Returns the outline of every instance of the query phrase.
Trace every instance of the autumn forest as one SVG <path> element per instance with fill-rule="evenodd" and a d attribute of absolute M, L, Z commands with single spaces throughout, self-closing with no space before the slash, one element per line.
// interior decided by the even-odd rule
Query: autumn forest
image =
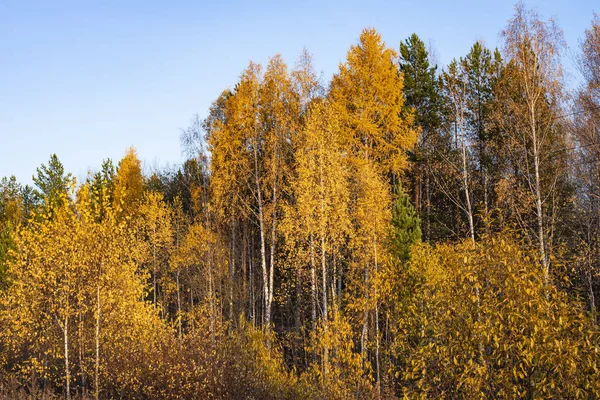
<path fill-rule="evenodd" d="M 454 398 L 600 399 L 600 15 L 591 15 L 578 49 L 567 49 L 560 26 L 518 3 L 502 31 L 497 49 L 476 41 L 468 53 L 443 66 L 437 65 L 422 39 L 414 34 L 399 43 L 387 43 L 373 27 L 364 29 L 328 83 L 318 76 L 307 50 L 290 65 L 277 54 L 264 66 L 251 62 L 229 89 L 217 94 L 207 115 L 195 117 L 179 139 L 188 159 L 179 167 L 145 173 L 135 148 L 127 149 L 121 161 L 107 159 L 82 181 L 76 181 L 55 154 L 37 169 L 30 187 L 9 176 L 0 180 L 0 398 L 91 399 L 336 399 Z M 565 84 L 563 65 L 568 50 L 574 53 L 583 82 L 575 87 Z"/>

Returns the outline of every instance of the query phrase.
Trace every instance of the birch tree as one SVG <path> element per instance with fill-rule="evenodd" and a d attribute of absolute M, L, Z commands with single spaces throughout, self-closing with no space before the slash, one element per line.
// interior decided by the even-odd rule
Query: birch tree
<path fill-rule="evenodd" d="M 545 22 L 535 12 L 528 10 L 521 3 L 516 6 L 514 15 L 502 33 L 504 41 L 503 53 L 509 65 L 504 71 L 500 94 L 497 103 L 505 117 L 498 115 L 503 130 L 508 134 L 510 143 L 506 148 L 518 161 L 516 167 L 521 170 L 524 181 L 524 191 L 531 200 L 534 211 L 535 224 L 525 226 L 538 248 L 541 262 L 547 282 L 549 277 L 551 242 L 554 215 L 552 203 L 556 200 L 555 195 L 559 186 L 559 178 L 564 175 L 555 172 L 552 176 L 548 176 L 556 165 L 556 154 L 551 151 L 559 147 L 565 147 L 564 133 L 561 129 L 559 117 L 563 99 L 562 78 L 562 69 L 559 56 L 564 48 L 563 34 L 552 19 Z"/>

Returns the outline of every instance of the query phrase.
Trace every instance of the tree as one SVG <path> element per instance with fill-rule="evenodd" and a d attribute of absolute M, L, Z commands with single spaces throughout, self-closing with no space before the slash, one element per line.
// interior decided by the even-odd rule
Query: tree
<path fill-rule="evenodd" d="M 561 80 L 562 72 L 559 55 L 564 46 L 563 34 L 551 18 L 548 22 L 543 22 L 535 12 L 526 10 L 522 3 L 515 7 L 515 14 L 502 34 L 504 41 L 504 52 L 508 65 L 504 69 L 497 93 L 497 121 L 507 137 L 505 149 L 509 154 L 515 171 L 513 176 L 515 180 L 523 180 L 521 190 L 514 188 L 506 189 L 508 196 L 523 195 L 515 200 L 524 202 L 525 210 L 520 209 L 513 201 L 512 211 L 518 214 L 517 218 L 526 230 L 532 242 L 537 244 L 546 279 L 549 280 L 549 273 L 552 232 L 557 205 L 561 203 L 559 199 L 560 178 L 565 176 L 557 162 L 557 154 L 552 151 L 565 146 L 564 133 L 559 123 L 560 109 L 563 97 Z M 529 204 L 533 205 L 535 223 L 531 225 L 526 215 Z"/>
<path fill-rule="evenodd" d="M 497 48 L 493 53 L 481 42 L 477 40 L 465 58 L 460 61 L 465 74 L 466 108 L 465 118 L 469 137 L 472 142 L 472 149 L 474 161 L 474 169 L 473 173 L 475 180 L 473 193 L 481 200 L 475 204 L 477 216 L 483 219 L 485 233 L 490 233 L 491 215 L 495 207 L 494 189 L 498 180 L 499 169 L 501 155 L 496 153 L 497 133 L 493 128 L 492 119 L 492 110 L 495 99 L 494 88 L 502 70 L 503 61 Z"/>
<path fill-rule="evenodd" d="M 310 267 L 310 287 L 311 319 L 313 330 L 316 326 L 317 308 L 321 316 L 322 328 L 327 332 L 328 313 L 333 304 L 327 300 L 339 298 L 338 285 L 340 280 L 339 261 L 342 257 L 343 248 L 350 235 L 351 225 L 349 210 L 350 197 L 348 180 L 349 172 L 347 161 L 344 156 L 339 116 L 326 100 L 322 102 L 315 102 L 309 107 L 307 121 L 299 136 L 299 143 L 294 156 L 296 175 L 292 182 L 294 203 L 287 208 L 286 217 L 282 223 L 282 229 L 289 241 L 290 248 L 300 247 L 306 250 L 301 252 L 307 256 L 303 259 L 304 265 Z M 318 297 L 317 262 L 319 262 L 321 276 L 320 283 L 321 301 Z M 324 374 L 327 375 L 327 351 L 326 348 L 323 363 Z M 291 250 L 295 258 L 299 251 Z"/>
<path fill-rule="evenodd" d="M 329 327 L 325 328 L 323 322 L 313 331 L 309 351 L 317 355 L 317 359 L 326 360 L 327 368 L 317 362 L 313 362 L 302 378 L 317 388 L 314 398 L 344 399 L 353 398 L 371 398 L 375 395 L 372 385 L 364 375 L 360 355 L 354 351 L 351 325 L 339 310 L 333 305 L 332 319 L 328 323 Z"/>
<path fill-rule="evenodd" d="M 74 239 L 77 232 L 75 215 L 70 211 L 67 193 L 54 193 L 52 200 L 52 214 L 45 212 L 41 215 L 36 224 L 40 229 L 24 230 L 16 239 L 15 247 L 18 251 L 12 259 L 9 267 L 15 279 L 3 298 L 3 311 L 10 310 L 8 314 L 2 314 L 3 325 L 11 337 L 3 336 L 5 346 L 14 354 L 18 354 L 21 346 L 30 346 L 24 351 L 25 359 L 21 366 L 25 371 L 47 378 L 48 356 L 62 360 L 63 391 L 68 399 L 71 393 L 70 387 L 72 376 L 71 357 L 70 353 L 74 318 L 77 310 L 77 270 L 75 261 L 82 250 Z M 25 338 L 34 334 L 37 339 L 31 343 Z M 54 295 L 46 296 L 47 291 Z M 58 350 L 59 342 L 63 349 Z"/>
<path fill-rule="evenodd" d="M 173 206 L 172 210 L 171 227 L 173 235 L 173 248 L 169 262 L 172 272 L 175 272 L 176 294 L 177 311 L 176 315 L 176 319 L 178 330 L 178 335 L 180 342 L 183 334 L 183 318 L 181 274 L 181 267 L 177 257 L 182 248 L 184 239 L 188 228 L 188 222 L 184 212 L 182 203 L 179 197 L 176 197 Z"/>
<path fill-rule="evenodd" d="M 70 188 L 74 183 L 74 179 L 71 174 L 65 174 L 63 165 L 59 160 L 56 154 L 52 154 L 47 166 L 43 165 L 36 170 L 38 175 L 31 178 L 37 187 L 34 194 L 38 202 L 43 203 L 46 208 L 50 209 L 56 206 L 60 206 L 65 194 L 69 193 Z"/>
<path fill-rule="evenodd" d="M 334 105 L 339 107 L 344 123 L 345 140 L 353 154 L 358 157 L 373 160 L 381 174 L 387 174 L 395 181 L 395 177 L 401 174 L 408 164 L 407 150 L 412 149 L 417 139 L 417 131 L 411 128 L 414 118 L 413 113 L 404 111 L 403 79 L 396 67 L 395 60 L 397 56 L 394 50 L 386 47 L 379 34 L 373 29 L 366 29 L 361 33 L 358 45 L 353 45 L 348 52 L 346 62 L 340 65 L 339 72 L 333 76 L 329 95 Z"/>
<path fill-rule="evenodd" d="M 139 205 L 137 212 L 139 220 L 139 229 L 148 245 L 149 261 L 152 278 L 152 301 L 156 309 L 159 299 L 159 294 L 160 290 L 159 279 L 167 279 L 167 264 L 172 245 L 173 238 L 172 223 L 172 212 L 168 205 L 164 202 L 163 195 L 156 192 L 146 192 Z"/>
<path fill-rule="evenodd" d="M 270 243 L 268 281 L 265 287 L 269 289 L 265 293 L 265 321 L 268 330 L 271 319 L 271 310 L 275 288 L 274 279 L 276 268 L 279 222 L 281 214 L 282 204 L 286 201 L 289 194 L 289 184 L 287 177 L 291 175 L 292 148 L 298 129 L 299 106 L 298 97 L 293 89 L 286 65 L 279 54 L 270 59 L 264 76 L 264 80 L 259 90 L 259 123 L 262 128 L 261 136 L 265 146 L 260 150 L 263 158 L 263 171 L 256 175 L 262 177 L 262 182 L 256 182 L 259 203 L 262 203 L 262 217 L 259 209 L 259 219 L 264 221 L 260 223 L 261 229 L 261 250 L 264 243 L 265 222 L 269 222 Z M 257 161 L 259 147 L 255 147 L 254 162 Z M 264 197 L 260 192 L 259 186 L 264 192 Z M 263 279 L 268 279 L 263 271 Z"/>
<path fill-rule="evenodd" d="M 131 214 L 136 204 L 141 198 L 143 194 L 143 180 L 140 161 L 134 148 L 130 147 L 121 161 L 119 162 L 116 175 L 114 182 L 113 207 L 117 210 L 121 210 L 126 215 Z"/>
<path fill-rule="evenodd" d="M 101 219 L 106 212 L 104 209 L 107 204 L 112 206 L 113 203 L 115 179 L 116 172 L 111 159 L 105 159 L 101 165 L 101 170 L 95 173 L 91 179 L 88 177 L 87 182 L 90 186 L 90 191 L 92 206 L 99 209 L 95 212 Z"/>
<path fill-rule="evenodd" d="M 429 242 L 432 237 L 432 223 L 434 219 L 434 213 L 433 180 L 430 175 L 434 168 L 435 152 L 440 143 L 440 137 L 443 113 L 443 100 L 441 96 L 441 83 L 437 73 L 437 65 L 431 65 L 430 57 L 424 43 L 415 33 L 400 44 L 400 54 L 399 67 L 404 80 L 405 107 L 413 110 L 415 117 L 414 125 L 420 130 L 415 148 L 410 160 L 412 164 L 408 174 L 410 181 L 412 193 L 417 212 L 424 223 L 425 239 Z"/>
<path fill-rule="evenodd" d="M 183 268 L 193 271 L 190 275 L 191 280 L 190 285 L 194 292 L 191 296 L 191 309 L 194 310 L 194 298 L 199 297 L 202 305 L 208 305 L 209 325 L 211 341 L 214 345 L 216 339 L 217 323 L 219 319 L 218 306 L 218 297 L 217 288 L 222 277 L 222 271 L 219 267 L 223 258 L 223 247 L 216 234 L 197 222 L 190 226 L 178 251 L 174 254 L 172 261 L 178 269 Z"/>
<path fill-rule="evenodd" d="M 446 164 L 452 167 L 458 178 L 463 196 L 453 194 L 451 189 L 444 191 L 447 197 L 452 200 L 459 209 L 464 212 L 468 223 L 468 233 L 473 243 L 475 242 L 474 210 L 472 192 L 472 187 L 470 175 L 471 164 L 472 142 L 468 136 L 466 121 L 467 95 L 465 74 L 462 59 L 460 63 L 454 60 L 448 65 L 448 71 L 443 73 L 443 84 L 448 100 L 449 105 L 451 109 L 450 114 L 454 145 L 452 150 L 458 152 L 458 159 L 455 163 L 452 156 L 446 158 Z"/>
<path fill-rule="evenodd" d="M 361 311 L 362 317 L 354 316 L 362 322 L 360 340 L 361 354 L 366 365 L 370 315 L 373 316 L 374 361 L 377 393 L 381 394 L 381 381 L 378 302 L 377 287 L 379 267 L 386 258 L 384 244 L 387 240 L 389 221 L 391 217 L 391 189 L 408 164 L 407 151 L 415 145 L 418 132 L 411 127 L 414 119 L 412 112 L 404 110 L 403 79 L 396 66 L 396 53 L 384 45 L 379 34 L 374 29 L 365 29 L 360 36 L 358 45 L 352 46 L 348 52 L 346 62 L 340 65 L 339 72 L 333 77 L 329 95 L 334 106 L 341 117 L 343 138 L 354 178 L 351 185 L 352 203 L 353 234 L 351 246 L 355 290 L 350 307 L 356 312 Z M 361 269 L 362 279 L 357 278 Z"/>
<path fill-rule="evenodd" d="M 372 163 L 367 160 L 358 160 L 351 189 L 355 196 L 352 200 L 351 214 L 353 222 L 353 233 L 349 245 L 351 249 L 351 265 L 353 278 L 349 279 L 349 285 L 355 287 L 351 292 L 348 308 L 363 315 L 361 321 L 360 346 L 364 369 L 368 369 L 367 351 L 373 343 L 376 389 L 379 397 L 381 393 L 382 370 L 380 360 L 379 292 L 381 270 L 385 267 L 389 259 L 386 245 L 389 239 L 391 214 L 391 195 L 388 185 L 377 172 Z M 369 327 L 372 326 L 371 333 Z"/>
<path fill-rule="evenodd" d="M 210 184 L 217 215 L 229 223 L 237 213 L 243 218 L 252 218 L 257 221 L 260 232 L 260 262 L 262 273 L 264 294 L 263 303 L 265 312 L 268 304 L 270 284 L 267 263 L 264 200 L 264 190 L 261 185 L 263 172 L 260 130 L 258 122 L 259 106 L 260 66 L 252 63 L 243 73 L 240 81 L 237 85 L 234 93 L 230 94 L 223 93 L 218 101 L 213 104 L 211 115 L 220 116 L 216 118 L 209 118 L 205 123 L 213 173 Z"/>
<path fill-rule="evenodd" d="M 7 264 L 10 250 L 14 248 L 14 236 L 21 224 L 27 216 L 27 212 L 23 196 L 24 190 L 13 175 L 9 178 L 4 177 L 0 182 L 0 290 L 4 289 L 7 282 L 8 275 Z"/>
<path fill-rule="evenodd" d="M 43 211 L 26 226 L 22 227 L 15 239 L 15 249 L 9 263 L 12 279 L 8 290 L 0 296 L 0 343 L 5 350 L 6 362 L 13 367 L 17 377 L 43 381 L 45 386 L 59 386 L 67 399 L 72 395 L 74 385 L 84 393 L 90 386 L 98 399 L 103 392 L 109 397 L 140 380 L 146 372 L 138 367 L 158 341 L 165 340 L 165 328 L 150 306 L 141 300 L 144 289 L 144 276 L 135 264 L 139 251 L 135 231 L 117 218 L 116 213 L 105 199 L 103 219 L 93 203 L 89 185 L 82 185 L 76 205 L 70 201 L 70 195 L 64 194 L 58 200 L 52 214 Z"/>
<path fill-rule="evenodd" d="M 600 188 L 598 184 L 600 177 L 600 167 L 597 162 L 600 158 L 600 135 L 598 129 L 600 125 L 600 71 L 600 16 L 596 13 L 592 22 L 592 26 L 586 30 L 585 38 L 581 45 L 578 63 L 579 69 L 584 78 L 584 82 L 575 95 L 572 131 L 574 135 L 575 151 L 573 163 L 574 177 L 577 183 L 577 195 L 575 199 L 576 209 L 573 224 L 577 232 L 577 241 L 573 243 L 573 247 L 582 249 L 579 263 L 582 267 L 580 271 L 584 289 L 587 294 L 589 309 L 595 313 L 597 308 L 598 275 L 600 271 L 600 243 L 598 239 L 600 232 Z"/>
<path fill-rule="evenodd" d="M 267 328 L 271 322 L 272 305 L 275 288 L 274 280 L 277 257 L 278 227 L 282 205 L 289 193 L 286 178 L 289 174 L 294 136 L 297 131 L 297 121 L 300 109 L 298 97 L 294 92 L 287 68 L 280 56 L 275 56 L 270 61 L 263 77 L 260 66 L 252 63 L 243 73 L 234 93 L 221 103 L 225 110 L 213 113 L 221 117 L 208 119 L 207 124 L 209 132 L 208 141 L 214 168 L 211 184 L 218 212 L 221 216 L 238 211 L 252 218 L 257 223 L 260 240 L 260 263 L 262 271 L 263 288 L 264 322 Z M 221 107 L 216 102 L 215 107 Z"/>
<path fill-rule="evenodd" d="M 396 191 L 397 195 L 392 210 L 392 217 L 391 222 L 393 229 L 391 236 L 391 252 L 400 260 L 406 260 L 409 258 L 410 248 L 413 244 L 420 242 L 422 237 L 419 218 L 414 207 L 410 202 L 408 196 L 401 186 Z"/>

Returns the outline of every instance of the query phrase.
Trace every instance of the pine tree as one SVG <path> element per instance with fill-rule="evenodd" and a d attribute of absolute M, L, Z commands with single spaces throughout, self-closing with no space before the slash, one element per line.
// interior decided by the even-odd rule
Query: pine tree
<path fill-rule="evenodd" d="M 65 174 L 64 168 L 62 164 L 59 160 L 56 154 L 52 154 L 47 165 L 43 165 L 37 169 L 37 176 L 33 176 L 32 179 L 37 188 L 34 192 L 36 200 L 44 205 L 48 209 L 61 205 L 65 195 L 69 192 L 71 187 L 74 183 L 74 179 L 71 174 Z"/>
<path fill-rule="evenodd" d="M 0 180 L 0 291 L 6 287 L 8 275 L 8 269 L 7 264 L 10 251 L 14 248 L 14 237 L 21 224 L 27 217 L 27 212 L 24 199 L 24 189 L 17 181 L 15 175 L 8 178 L 5 177 Z"/>
<path fill-rule="evenodd" d="M 392 210 L 392 217 L 391 222 L 393 229 L 391 236 L 391 251 L 397 257 L 402 260 L 407 260 L 409 256 L 411 246 L 416 243 L 420 243 L 422 234 L 420 226 L 420 220 L 408 196 L 404 191 L 402 187 L 398 187 L 396 197 Z"/>
<path fill-rule="evenodd" d="M 415 114 L 415 125 L 419 130 L 418 140 L 410 160 L 412 164 L 408 174 L 410 185 L 410 191 L 418 214 L 424 224 L 425 240 L 429 241 L 436 235 L 432 232 L 436 228 L 431 226 L 437 220 L 435 213 L 436 205 L 439 200 L 435 195 L 434 183 L 431 174 L 435 167 L 436 149 L 440 144 L 440 138 L 443 114 L 443 100 L 441 96 L 441 83 L 437 73 L 437 66 L 431 64 L 430 56 L 423 42 L 417 35 L 414 34 L 400 44 L 400 56 L 399 67 L 404 80 L 405 107 L 412 109 Z"/>
<path fill-rule="evenodd" d="M 472 155 L 474 159 L 473 178 L 474 182 L 473 197 L 481 199 L 474 204 L 477 216 L 483 219 L 484 231 L 490 233 L 491 215 L 495 208 L 494 188 L 497 183 L 501 156 L 495 151 L 498 138 L 497 131 L 493 129 L 492 118 L 492 111 L 494 100 L 494 88 L 500 75 L 503 63 L 498 49 L 493 52 L 482 43 L 478 41 L 473 46 L 465 58 L 461 60 L 461 66 L 465 75 L 466 108 L 465 119 L 467 132 L 472 145 Z"/>

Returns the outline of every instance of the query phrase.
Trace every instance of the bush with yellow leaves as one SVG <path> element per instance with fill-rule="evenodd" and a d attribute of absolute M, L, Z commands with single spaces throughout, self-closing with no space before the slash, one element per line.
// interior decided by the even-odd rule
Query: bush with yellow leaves
<path fill-rule="evenodd" d="M 433 247 L 423 244 L 414 247 L 408 269 L 414 279 L 413 293 L 402 317 L 397 322 L 398 331 L 407 334 L 396 336 L 395 351 L 405 359 L 396 373 L 402 393 L 410 398 L 598 398 L 600 394 L 600 334 L 580 303 L 570 299 L 552 284 L 545 284 L 542 267 L 535 257 L 507 235 L 501 235 L 474 245 L 469 241 L 459 244 L 443 244 Z"/>

